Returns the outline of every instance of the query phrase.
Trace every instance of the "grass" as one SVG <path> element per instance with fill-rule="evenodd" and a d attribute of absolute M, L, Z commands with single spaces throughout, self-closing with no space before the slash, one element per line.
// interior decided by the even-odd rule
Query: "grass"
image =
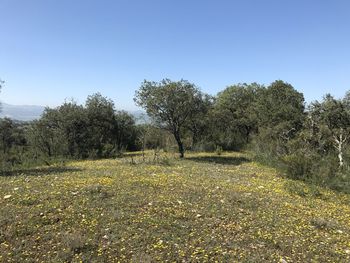
<path fill-rule="evenodd" d="M 250 161 L 249 156 L 237 153 L 223 153 L 219 156 L 212 154 L 188 154 L 185 160 L 174 159 L 171 154 L 158 164 L 148 161 L 143 163 L 140 155 L 134 154 L 131 162 L 130 156 L 114 160 L 82 161 L 69 163 L 63 168 L 39 168 L 10 173 L 0 177 L 0 262 L 231 262 L 350 262 L 350 196 L 321 188 L 310 187 L 304 183 L 283 178 L 273 169 Z"/>

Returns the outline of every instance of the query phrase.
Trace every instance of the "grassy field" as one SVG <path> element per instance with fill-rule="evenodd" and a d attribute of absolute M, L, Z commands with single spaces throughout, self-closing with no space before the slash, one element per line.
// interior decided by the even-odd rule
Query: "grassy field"
<path fill-rule="evenodd" d="M 161 157 L 160 164 L 141 163 L 141 157 L 128 155 L 122 159 L 72 162 L 63 167 L 57 166 L 10 172 L 0 177 L 0 262 L 195 262 L 350 262 L 350 196 L 283 178 L 273 169 L 251 162 L 247 155 L 236 153 L 225 153 L 220 156 L 212 154 L 188 154 L 185 160 Z"/>

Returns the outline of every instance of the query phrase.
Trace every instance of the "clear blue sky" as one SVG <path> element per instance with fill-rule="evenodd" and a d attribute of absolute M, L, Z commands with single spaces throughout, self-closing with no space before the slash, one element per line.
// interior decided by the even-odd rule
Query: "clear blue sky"
<path fill-rule="evenodd" d="M 319 99 L 328 91 L 338 97 L 343 95 L 350 87 L 350 1 L 346 0 L 203 0 L 115 0 L 111 1 L 69 0 L 0 0 L 0 78 L 7 82 L 0 95 L 1 101 L 14 104 L 32 104 L 56 106 L 62 103 L 65 98 L 74 98 L 82 104 L 88 94 L 99 92 L 115 101 L 117 108 L 132 110 L 136 108 L 132 99 L 135 91 L 144 79 L 157 81 L 167 77 L 175 80 L 183 78 L 195 83 L 205 92 L 213 95 L 230 84 L 248 82 L 268 84 L 277 79 L 281 79 L 290 83 L 298 90 L 304 93 L 307 101 Z"/>

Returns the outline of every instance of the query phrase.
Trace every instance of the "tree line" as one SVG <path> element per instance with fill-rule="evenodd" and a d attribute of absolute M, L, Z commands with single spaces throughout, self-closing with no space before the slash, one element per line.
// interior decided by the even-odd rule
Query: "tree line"
<path fill-rule="evenodd" d="M 334 188 L 349 188 L 349 167 L 350 153 L 348 145 L 350 130 L 350 92 L 340 99 L 326 94 L 322 101 L 316 101 L 306 105 L 303 94 L 298 91 L 291 85 L 279 79 L 267 86 L 256 83 L 231 85 L 214 96 L 203 93 L 196 85 L 185 80 L 175 81 L 165 79 L 159 82 L 144 81 L 136 92 L 134 99 L 136 104 L 144 109 L 153 122 L 137 123 L 134 117 L 124 111 L 118 111 L 112 101 L 98 93 L 88 97 L 84 105 L 79 105 L 73 101 L 69 101 L 54 109 L 47 108 L 39 120 L 27 123 L 21 123 L 4 118 L 0 122 L 0 144 L 3 167 L 30 160 L 30 162 L 55 158 L 68 158 L 75 159 L 116 157 L 124 151 L 131 151 L 149 148 L 161 148 L 165 150 L 177 150 L 182 159 L 186 150 L 199 151 L 232 150 L 250 150 L 257 160 L 271 164 L 283 169 L 288 176 L 299 179 L 317 181 L 328 185 L 332 184 Z"/>

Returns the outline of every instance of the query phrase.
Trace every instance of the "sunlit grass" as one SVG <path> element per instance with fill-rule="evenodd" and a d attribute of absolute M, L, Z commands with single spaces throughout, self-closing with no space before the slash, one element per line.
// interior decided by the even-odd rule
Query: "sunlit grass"
<path fill-rule="evenodd" d="M 115 160 L 82 161 L 69 163 L 65 168 L 44 168 L 0 177 L 0 262 L 63 262 L 67 261 L 78 262 L 129 262 L 166 262 L 210 262 L 350 262 L 350 196 L 280 177 L 275 170 L 250 161 L 249 156 L 237 153 L 209 154 L 189 154 L 185 160 L 178 160 L 174 154 L 161 153 L 156 161 L 153 152 L 147 152 L 146 157 L 134 153 Z"/>

